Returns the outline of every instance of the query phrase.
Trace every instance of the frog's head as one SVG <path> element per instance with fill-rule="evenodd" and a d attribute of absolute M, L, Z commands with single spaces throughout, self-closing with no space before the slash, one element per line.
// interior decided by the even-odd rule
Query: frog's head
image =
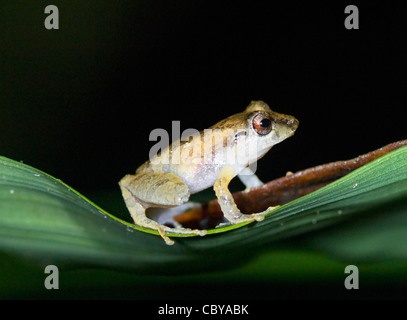
<path fill-rule="evenodd" d="M 253 157 L 252 162 L 263 156 L 271 147 L 288 138 L 294 134 L 299 124 L 298 120 L 292 116 L 278 113 L 271 110 L 269 106 L 264 101 L 252 101 L 244 112 L 247 116 L 247 122 L 249 143 L 256 145 L 256 153 L 251 155 Z"/>
<path fill-rule="evenodd" d="M 267 104 L 262 101 L 252 101 L 248 107 L 243 112 L 235 114 L 219 122 L 210 128 L 218 139 L 218 143 L 214 142 L 215 146 L 210 149 L 216 149 L 216 146 L 220 146 L 222 151 L 227 151 L 227 164 L 236 164 L 237 168 L 245 167 L 260 158 L 272 147 L 276 144 L 293 135 L 298 126 L 298 120 L 291 116 L 277 113 L 271 110 Z M 211 138 L 204 141 L 213 141 Z"/>

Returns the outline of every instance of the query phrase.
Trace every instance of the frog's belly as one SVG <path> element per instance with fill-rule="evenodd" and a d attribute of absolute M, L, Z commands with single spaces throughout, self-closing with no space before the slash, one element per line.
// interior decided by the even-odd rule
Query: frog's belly
<path fill-rule="evenodd" d="M 210 165 L 199 165 L 197 166 L 189 167 L 181 166 L 183 167 L 174 168 L 173 167 L 171 171 L 175 173 L 182 178 L 184 182 L 188 187 L 191 194 L 196 193 L 213 186 L 217 179 L 222 168 L 222 166 Z"/>
<path fill-rule="evenodd" d="M 154 171 L 162 171 L 171 172 L 179 176 L 188 187 L 191 195 L 213 186 L 215 183 L 223 167 L 227 164 L 232 165 L 234 174 L 231 179 L 239 173 L 247 164 L 236 163 L 228 164 L 222 152 L 215 152 L 211 155 L 203 158 L 192 158 L 182 159 L 181 163 L 164 163 L 159 162 L 155 163 L 152 161 L 148 162 L 141 170 Z M 210 159 L 207 163 L 203 160 Z"/>

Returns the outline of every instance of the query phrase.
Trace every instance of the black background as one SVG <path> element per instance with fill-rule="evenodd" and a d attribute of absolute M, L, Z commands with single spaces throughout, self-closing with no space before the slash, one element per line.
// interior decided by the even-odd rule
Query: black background
<path fill-rule="evenodd" d="M 149 133 L 157 127 L 171 131 L 171 121 L 180 120 L 182 130 L 192 127 L 201 130 L 234 113 L 242 111 L 251 100 L 264 100 L 276 111 L 293 115 L 301 122 L 294 137 L 273 148 L 258 164 L 258 174 L 266 181 L 297 170 L 332 161 L 349 159 L 405 137 L 406 84 L 406 48 L 407 30 L 403 9 L 394 3 L 351 3 L 359 6 L 360 30 L 347 30 L 344 26 L 346 2 L 296 2 L 170 1 L 31 1 L 22 3 L 9 1 L 1 10 L 0 49 L 0 154 L 31 165 L 60 179 L 84 194 L 105 190 L 119 190 L 117 183 L 125 174 L 131 173 L 148 158 L 148 152 L 155 142 L 149 142 Z M 46 30 L 44 26 L 44 9 L 49 3 L 59 7 L 59 30 Z"/>

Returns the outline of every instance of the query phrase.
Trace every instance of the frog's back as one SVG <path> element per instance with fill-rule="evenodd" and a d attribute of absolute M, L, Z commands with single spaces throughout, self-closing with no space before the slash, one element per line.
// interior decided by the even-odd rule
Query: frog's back
<path fill-rule="evenodd" d="M 136 172 L 138 174 L 154 171 L 158 171 L 171 172 L 179 176 L 189 188 L 191 194 L 201 191 L 212 186 L 215 182 L 220 171 L 224 164 L 223 159 L 218 155 L 216 161 L 213 161 L 212 156 L 216 156 L 216 150 L 209 149 L 202 144 L 197 144 L 202 140 L 195 140 L 195 144 L 192 140 L 188 142 L 181 141 L 178 147 L 173 148 L 174 144 L 166 148 L 139 167 Z M 193 148 L 200 148 L 200 152 L 195 155 L 194 151 L 197 151 Z M 208 153 L 212 153 L 209 157 Z"/>

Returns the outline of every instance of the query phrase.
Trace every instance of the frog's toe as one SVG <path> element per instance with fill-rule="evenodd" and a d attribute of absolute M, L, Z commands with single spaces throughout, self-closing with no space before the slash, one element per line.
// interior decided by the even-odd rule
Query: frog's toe
<path fill-rule="evenodd" d="M 169 233 L 181 235 L 195 235 L 204 236 L 207 234 L 207 230 L 192 229 L 179 227 L 174 228 L 166 227 L 164 229 L 166 233 Z"/>
<path fill-rule="evenodd" d="M 215 228 L 216 229 L 226 227 L 231 225 L 231 222 L 222 222 L 218 224 Z"/>
<path fill-rule="evenodd" d="M 164 228 L 159 227 L 157 230 L 167 245 L 174 245 L 175 242 L 168 237 L 163 229 Z"/>
<path fill-rule="evenodd" d="M 196 230 L 199 232 L 197 234 L 200 236 L 205 236 L 207 234 L 207 230 Z"/>

